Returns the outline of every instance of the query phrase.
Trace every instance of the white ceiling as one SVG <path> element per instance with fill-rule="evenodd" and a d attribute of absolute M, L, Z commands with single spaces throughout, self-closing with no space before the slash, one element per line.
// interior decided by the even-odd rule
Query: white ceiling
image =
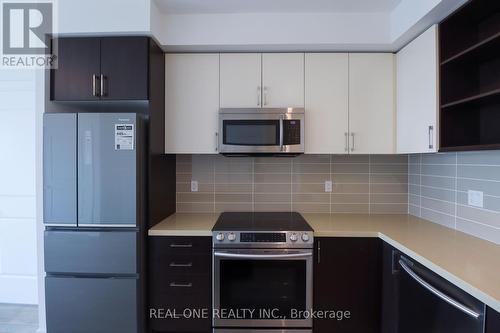
<path fill-rule="evenodd" d="M 168 14 L 193 14 L 236 13 L 360 13 L 391 12 L 402 0 L 155 0 L 161 11 Z"/>

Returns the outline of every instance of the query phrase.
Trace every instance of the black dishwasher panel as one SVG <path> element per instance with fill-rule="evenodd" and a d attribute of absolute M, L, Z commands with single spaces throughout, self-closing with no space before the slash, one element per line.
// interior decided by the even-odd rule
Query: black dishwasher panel
<path fill-rule="evenodd" d="M 484 328 L 484 304 L 429 270 L 405 257 L 401 256 L 398 262 L 398 267 L 400 271 L 399 286 L 399 333 L 482 333 Z"/>

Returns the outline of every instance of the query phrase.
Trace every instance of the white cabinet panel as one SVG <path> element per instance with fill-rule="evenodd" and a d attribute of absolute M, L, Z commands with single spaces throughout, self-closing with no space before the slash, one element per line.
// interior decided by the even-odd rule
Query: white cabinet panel
<path fill-rule="evenodd" d="M 221 108 L 234 108 L 257 107 L 261 107 L 262 96 L 261 95 L 261 62 L 262 54 L 258 53 L 252 53 L 248 54 L 240 53 L 220 54 L 220 102 Z"/>
<path fill-rule="evenodd" d="M 216 138 L 219 102 L 219 54 L 166 54 L 166 89 L 165 96 L 166 100 L 165 111 L 165 147 L 166 153 L 216 153 Z"/>
<path fill-rule="evenodd" d="M 389 154 L 395 152 L 395 90 L 394 55 L 387 53 L 358 53 L 349 55 L 349 114 L 350 140 L 351 154 Z"/>
<path fill-rule="evenodd" d="M 412 153 L 437 152 L 438 87 L 438 60 L 437 37 L 437 27 L 433 26 L 397 53 L 397 139 L 398 153 Z"/>
<path fill-rule="evenodd" d="M 267 53 L 262 55 L 262 63 L 263 101 L 263 107 L 304 107 L 304 53 Z"/>
<path fill-rule="evenodd" d="M 326 153 L 336 153 L 343 154 L 347 153 L 347 144 L 345 135 L 348 131 L 348 54 L 334 53 L 312 53 L 305 55 L 305 99 L 306 117 L 305 142 L 306 146 L 305 151 L 309 153 L 321 154 Z"/>

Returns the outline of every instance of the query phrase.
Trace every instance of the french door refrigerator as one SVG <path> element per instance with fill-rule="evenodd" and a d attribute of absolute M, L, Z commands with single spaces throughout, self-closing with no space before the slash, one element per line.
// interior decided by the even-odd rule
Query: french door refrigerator
<path fill-rule="evenodd" d="M 44 115 L 43 173 L 44 177 L 44 221 L 45 225 L 44 246 L 47 329 L 48 333 L 131 333 L 144 332 L 144 281 L 145 197 L 145 157 L 146 141 L 145 120 L 140 113 L 50 113 Z"/>

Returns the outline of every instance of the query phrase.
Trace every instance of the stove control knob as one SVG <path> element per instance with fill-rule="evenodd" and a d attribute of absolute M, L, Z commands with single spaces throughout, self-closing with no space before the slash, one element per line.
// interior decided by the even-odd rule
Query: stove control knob
<path fill-rule="evenodd" d="M 290 236 L 290 240 L 293 242 L 296 242 L 298 239 L 298 235 L 296 233 L 292 233 Z"/>
<path fill-rule="evenodd" d="M 236 239 L 236 235 L 233 233 L 229 233 L 228 236 L 228 240 L 231 241 L 235 241 Z"/>
<path fill-rule="evenodd" d="M 216 239 L 219 241 L 223 241 L 225 237 L 224 233 L 219 233 L 216 235 Z"/>
<path fill-rule="evenodd" d="M 304 242 L 308 242 L 310 238 L 308 234 L 307 233 L 303 233 L 301 237 L 303 241 Z"/>

